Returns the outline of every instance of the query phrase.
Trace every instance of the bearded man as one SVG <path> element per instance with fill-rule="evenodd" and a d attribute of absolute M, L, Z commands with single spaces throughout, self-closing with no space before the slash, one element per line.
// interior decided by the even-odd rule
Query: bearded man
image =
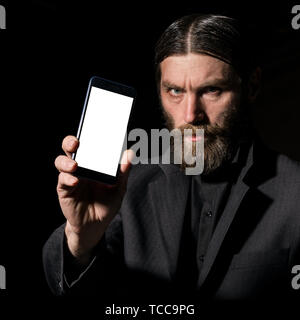
<path fill-rule="evenodd" d="M 167 28 L 157 43 L 155 57 L 157 86 L 167 129 L 193 130 L 187 138 L 192 146 L 190 153 L 196 156 L 204 156 L 203 173 L 196 175 L 185 175 L 185 168 L 194 165 L 189 163 L 136 165 L 130 169 L 130 162 L 122 163 L 120 180 L 116 186 L 110 187 L 97 182 L 80 179 L 71 174 L 76 171 L 76 162 L 71 159 L 71 154 L 78 148 L 79 142 L 74 136 L 64 138 L 63 147 L 66 155 L 57 157 L 55 164 L 59 172 L 57 191 L 60 205 L 67 222 L 54 232 L 45 245 L 43 255 L 46 277 L 50 287 L 56 295 L 96 295 L 104 299 L 110 297 L 124 299 L 134 296 L 135 301 L 182 301 L 189 297 L 198 302 L 219 300 L 280 299 L 294 296 L 297 292 L 291 286 L 293 266 L 300 264 L 300 199 L 299 195 L 300 169 L 299 163 L 266 148 L 257 138 L 252 128 L 249 113 L 258 93 L 261 71 L 257 64 L 256 53 L 259 49 L 236 20 L 225 16 L 195 14 L 180 18 Z M 197 129 L 204 129 L 204 154 L 197 155 L 194 148 L 198 138 L 195 134 Z"/>

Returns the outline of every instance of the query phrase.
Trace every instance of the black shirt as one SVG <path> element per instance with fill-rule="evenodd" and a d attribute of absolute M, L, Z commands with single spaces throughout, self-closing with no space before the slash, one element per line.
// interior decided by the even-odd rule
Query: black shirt
<path fill-rule="evenodd" d="M 209 244 L 216 226 L 227 202 L 230 192 L 232 184 L 238 175 L 240 169 L 239 160 L 240 148 L 231 162 L 224 165 L 212 174 L 205 176 L 201 175 L 191 176 L 190 181 L 189 197 L 187 202 L 185 218 L 182 232 L 181 245 L 175 280 L 177 284 L 188 289 L 196 289 L 197 280 L 201 271 L 202 267 Z"/>

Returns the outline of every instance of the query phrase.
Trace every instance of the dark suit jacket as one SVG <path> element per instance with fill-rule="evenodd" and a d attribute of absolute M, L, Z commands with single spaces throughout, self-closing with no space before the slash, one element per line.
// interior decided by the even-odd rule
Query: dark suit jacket
<path fill-rule="evenodd" d="M 51 236 L 44 247 L 43 256 L 46 278 L 53 292 L 58 295 L 69 294 L 95 294 L 122 300 L 131 297 L 142 300 L 158 298 L 182 299 L 187 298 L 222 300 L 234 300 L 296 297 L 300 291 L 292 288 L 291 283 L 293 276 L 291 272 L 293 266 L 300 263 L 300 164 L 255 143 L 245 153 L 241 153 L 242 168 L 233 186 L 223 213 L 220 218 L 210 243 L 198 280 L 196 292 L 189 292 L 184 288 L 177 286 L 176 269 L 178 262 L 181 234 L 187 198 L 189 176 L 182 175 L 171 165 L 145 165 L 133 166 L 129 179 L 127 192 L 120 211 L 109 227 L 103 239 L 95 250 L 95 257 L 87 269 L 82 272 L 76 281 L 69 283 L 64 279 L 64 258 L 66 254 L 66 248 L 64 244 L 64 226 L 59 227 Z"/>

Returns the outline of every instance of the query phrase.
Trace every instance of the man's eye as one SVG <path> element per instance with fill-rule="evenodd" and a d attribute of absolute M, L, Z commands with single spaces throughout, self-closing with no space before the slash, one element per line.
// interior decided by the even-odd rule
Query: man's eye
<path fill-rule="evenodd" d="M 220 94 L 222 92 L 221 88 L 215 87 L 209 87 L 206 89 L 206 93 L 213 94 Z"/>
<path fill-rule="evenodd" d="M 170 88 L 169 91 L 170 94 L 174 96 L 177 96 L 181 94 L 182 92 L 182 90 L 174 88 Z"/>

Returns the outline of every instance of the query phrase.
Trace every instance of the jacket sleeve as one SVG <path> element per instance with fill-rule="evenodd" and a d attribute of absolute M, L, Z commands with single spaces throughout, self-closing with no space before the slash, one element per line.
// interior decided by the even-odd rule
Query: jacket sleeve
<path fill-rule="evenodd" d="M 103 237 L 96 247 L 93 252 L 92 258 L 88 266 L 80 269 L 73 261 L 66 244 L 65 231 L 65 223 L 54 231 L 44 246 L 43 251 L 43 262 L 44 270 L 47 282 L 52 292 L 56 295 L 93 295 L 100 290 L 108 295 L 116 283 L 119 283 L 124 264 L 123 253 L 123 237 L 121 217 L 119 213 L 111 223 Z"/>

